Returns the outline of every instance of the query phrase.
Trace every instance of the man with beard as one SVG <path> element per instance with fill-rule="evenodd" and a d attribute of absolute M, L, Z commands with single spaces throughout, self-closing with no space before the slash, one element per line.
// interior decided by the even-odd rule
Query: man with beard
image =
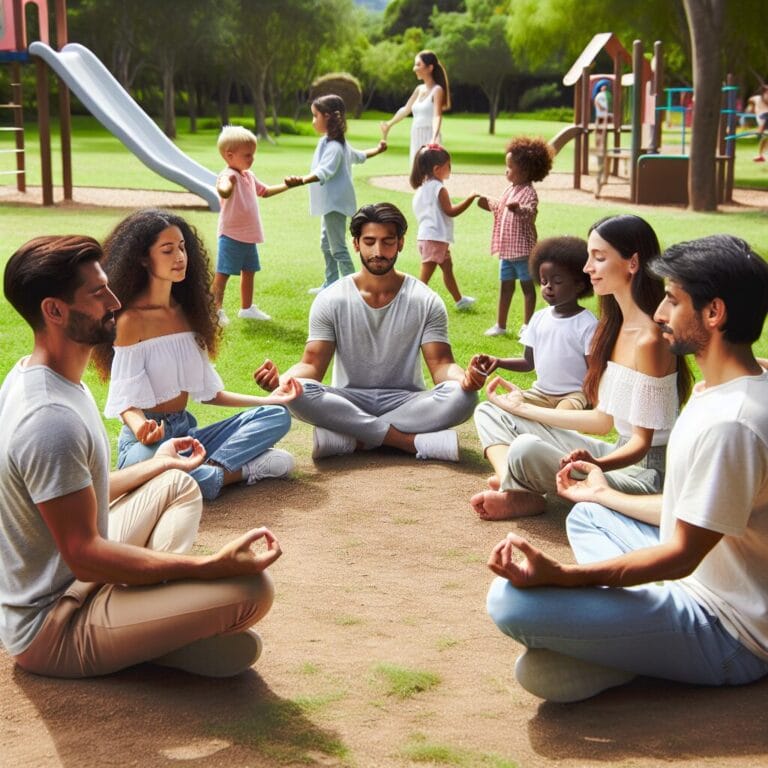
<path fill-rule="evenodd" d="M 296 417 L 315 425 L 312 456 L 316 459 L 386 446 L 426 459 L 459 461 L 458 434 L 450 428 L 470 418 L 477 401 L 477 392 L 485 382 L 483 355 L 474 357 L 466 371 L 455 363 L 447 335 L 447 313 L 443 302 L 432 290 L 418 280 L 395 269 L 398 254 L 402 251 L 407 223 L 401 211 L 389 202 L 362 206 L 351 219 L 350 230 L 361 264 L 361 270 L 338 281 L 317 296 L 310 311 L 308 339 L 302 359 L 281 377 L 299 377 L 305 391 L 288 407 Z M 267 360 L 254 374 L 257 384 L 271 392 L 282 380 L 274 363 Z M 421 366 L 422 354 L 435 386 L 426 391 Z M 331 387 L 321 383 L 331 360 L 335 359 Z"/>
<path fill-rule="evenodd" d="M 150 460 L 110 474 L 110 444 L 92 395 L 81 379 L 94 344 L 115 340 L 114 312 L 121 308 L 100 265 L 102 250 L 93 238 L 75 235 L 36 238 L 20 248 L 6 264 L 4 283 L 5 296 L 35 333 L 33 352 L 15 365 L 0 388 L 0 582 L 0 640 L 19 666 L 34 673 L 62 677 L 78 677 L 105 674 L 146 660 L 210 676 L 227 676 L 246 670 L 260 654 L 261 641 L 249 628 L 269 611 L 274 591 L 265 569 L 280 555 L 280 547 L 267 529 L 253 529 L 213 555 L 199 558 L 189 555 L 200 520 L 202 501 L 197 483 L 187 473 L 204 459 L 204 450 L 196 440 L 185 436 L 167 441 Z M 261 539 L 267 544 L 264 553 L 251 552 L 251 545 Z"/>
<path fill-rule="evenodd" d="M 753 356 L 751 345 L 760 338 L 768 306 L 768 265 L 739 238 L 717 235 L 672 246 L 650 268 L 666 281 L 666 296 L 654 315 L 675 354 L 693 354 L 704 377 L 673 427 L 668 446 L 666 482 L 662 496 L 627 496 L 609 487 L 599 467 L 579 460 L 568 464 L 558 473 L 558 493 L 576 503 L 567 520 L 568 534 L 578 565 L 560 564 L 512 532 L 493 549 L 488 565 L 497 576 L 488 595 L 488 611 L 500 629 L 526 647 L 514 668 L 520 685 L 541 698 L 562 702 L 582 699 L 642 675 L 706 685 L 733 685 L 751 682 L 768 674 L 768 376 Z"/>

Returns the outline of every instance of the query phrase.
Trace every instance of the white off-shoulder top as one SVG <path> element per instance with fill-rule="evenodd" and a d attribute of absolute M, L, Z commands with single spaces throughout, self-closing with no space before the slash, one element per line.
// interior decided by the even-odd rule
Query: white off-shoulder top
<path fill-rule="evenodd" d="M 150 410 L 160 403 L 168 401 L 186 391 L 194 401 L 208 401 L 224 388 L 222 380 L 211 363 L 205 345 L 194 332 L 186 331 L 157 337 L 126 346 L 115 346 L 107 401 L 104 411 L 105 417 L 115 417 L 131 407 Z"/>
<path fill-rule="evenodd" d="M 677 390 L 677 373 L 672 373 L 663 377 L 653 377 L 609 361 L 599 383 L 597 409 L 612 416 L 614 420 L 614 425 L 620 437 L 627 439 L 631 436 L 633 426 L 653 429 L 652 446 L 666 445 L 670 431 L 677 416 L 679 405 Z"/>

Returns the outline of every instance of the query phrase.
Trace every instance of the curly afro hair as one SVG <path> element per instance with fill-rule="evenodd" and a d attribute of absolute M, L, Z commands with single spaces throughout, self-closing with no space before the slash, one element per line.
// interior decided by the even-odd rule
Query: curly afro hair
<path fill-rule="evenodd" d="M 537 182 L 543 180 L 549 173 L 552 167 L 554 152 L 550 145 L 544 139 L 529 137 L 518 137 L 507 143 L 506 154 L 511 155 L 513 161 L 526 175 L 529 182 Z"/>

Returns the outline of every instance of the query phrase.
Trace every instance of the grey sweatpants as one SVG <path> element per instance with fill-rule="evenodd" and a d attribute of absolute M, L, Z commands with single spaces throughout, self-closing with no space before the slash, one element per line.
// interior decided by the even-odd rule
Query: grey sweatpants
<path fill-rule="evenodd" d="M 294 416 L 308 423 L 353 437 L 367 449 L 381 446 L 388 431 L 391 426 L 406 434 L 414 434 L 439 431 L 464 422 L 470 417 L 478 399 L 477 393 L 464 391 L 456 380 L 445 381 L 426 391 L 411 391 L 395 389 L 341 388 L 327 386 L 312 380 L 300 379 L 304 389 L 303 394 L 291 403 L 289 408 Z"/>
<path fill-rule="evenodd" d="M 614 451 L 615 445 L 571 430 L 549 426 L 511 414 L 486 401 L 478 406 L 474 415 L 477 431 L 484 450 L 493 445 L 509 445 L 505 475 L 499 478 L 501 490 L 523 490 L 541 494 L 557 494 L 555 477 L 562 457 L 577 449 L 587 449 L 596 459 Z M 652 448 L 643 462 L 606 473 L 607 482 L 616 489 L 629 494 L 651 494 L 660 492 L 665 446 Z"/>

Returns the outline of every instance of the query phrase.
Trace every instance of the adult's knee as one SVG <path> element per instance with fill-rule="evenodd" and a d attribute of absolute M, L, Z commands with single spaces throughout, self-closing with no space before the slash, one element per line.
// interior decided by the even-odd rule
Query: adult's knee
<path fill-rule="evenodd" d="M 487 597 L 487 611 L 490 617 L 499 629 L 505 634 L 515 639 L 519 639 L 519 628 L 527 619 L 526 605 L 530 602 L 525 591 L 514 587 L 508 580 L 498 576 L 491 584 Z"/>
<path fill-rule="evenodd" d="M 508 452 L 508 462 L 511 473 L 515 476 L 523 476 L 527 474 L 526 469 L 535 463 L 541 460 L 548 455 L 549 446 L 544 443 L 539 437 L 529 434 L 521 434 L 516 437 L 510 445 Z"/>
<path fill-rule="evenodd" d="M 566 531 L 569 537 L 572 535 L 592 531 L 598 528 L 605 527 L 609 520 L 615 513 L 600 504 L 592 502 L 579 502 L 572 507 L 566 519 Z"/>

